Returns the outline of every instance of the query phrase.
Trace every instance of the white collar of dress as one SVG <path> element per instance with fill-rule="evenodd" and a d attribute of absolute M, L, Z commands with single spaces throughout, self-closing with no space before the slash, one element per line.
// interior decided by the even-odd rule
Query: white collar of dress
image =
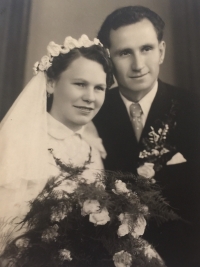
<path fill-rule="evenodd" d="M 75 132 L 70 129 L 62 123 L 57 120 L 48 113 L 47 114 L 47 124 L 48 134 L 55 138 L 56 139 L 64 140 L 65 139 L 68 137 L 75 135 L 79 135 L 81 139 L 82 137 L 83 131 L 84 127 L 83 127 L 79 130 Z"/>

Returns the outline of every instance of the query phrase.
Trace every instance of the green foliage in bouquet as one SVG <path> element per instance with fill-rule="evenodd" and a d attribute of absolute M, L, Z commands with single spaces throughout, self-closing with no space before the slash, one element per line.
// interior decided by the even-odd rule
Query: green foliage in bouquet
<path fill-rule="evenodd" d="M 140 237 L 143 235 L 146 225 L 146 221 L 152 218 L 156 219 L 159 223 L 163 221 L 178 219 L 178 216 L 170 209 L 168 204 L 161 195 L 158 186 L 149 179 L 143 177 L 120 173 L 103 171 L 96 173 L 87 167 L 90 163 L 91 159 L 89 154 L 89 158 L 82 167 L 64 164 L 58 158 L 54 158 L 61 171 L 61 175 L 51 178 L 37 198 L 30 202 L 30 210 L 25 217 L 22 223 L 22 227 L 26 227 L 26 233 L 13 241 L 7 246 L 3 256 L 10 260 L 11 266 L 20 267 L 117 267 L 157 267 L 166 266 L 153 247 Z"/>

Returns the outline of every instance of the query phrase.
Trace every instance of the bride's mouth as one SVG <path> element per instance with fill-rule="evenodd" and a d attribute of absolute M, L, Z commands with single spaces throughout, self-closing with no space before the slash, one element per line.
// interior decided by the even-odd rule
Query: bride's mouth
<path fill-rule="evenodd" d="M 82 113 L 89 114 L 92 110 L 93 112 L 94 108 L 82 106 L 73 106 L 82 112 Z"/>

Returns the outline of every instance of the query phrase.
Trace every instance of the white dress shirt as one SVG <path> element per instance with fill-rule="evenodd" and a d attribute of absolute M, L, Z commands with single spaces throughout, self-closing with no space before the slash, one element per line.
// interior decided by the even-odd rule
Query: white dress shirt
<path fill-rule="evenodd" d="M 158 89 L 158 83 L 157 80 L 154 86 L 151 91 L 146 94 L 138 103 L 139 103 L 143 112 L 142 116 L 141 117 L 142 123 L 144 128 L 146 122 L 147 116 L 148 118 L 149 111 Z M 129 116 L 131 119 L 130 114 L 130 105 L 135 102 L 132 102 L 123 96 L 120 91 L 120 95 L 126 107 Z"/>

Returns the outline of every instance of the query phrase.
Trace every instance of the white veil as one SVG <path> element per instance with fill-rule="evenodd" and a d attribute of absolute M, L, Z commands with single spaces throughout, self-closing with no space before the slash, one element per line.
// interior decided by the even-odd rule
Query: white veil
<path fill-rule="evenodd" d="M 22 203 L 30 200 L 35 197 L 34 192 L 39 192 L 43 187 L 47 179 L 47 164 L 48 160 L 47 141 L 47 130 L 46 107 L 46 78 L 44 72 L 39 71 L 37 75 L 32 78 L 16 100 L 10 109 L 0 125 L 0 217 L 5 216 L 11 216 L 18 215 L 19 211 L 23 213 Z M 36 190 L 32 191 L 28 189 L 33 186 Z"/>

